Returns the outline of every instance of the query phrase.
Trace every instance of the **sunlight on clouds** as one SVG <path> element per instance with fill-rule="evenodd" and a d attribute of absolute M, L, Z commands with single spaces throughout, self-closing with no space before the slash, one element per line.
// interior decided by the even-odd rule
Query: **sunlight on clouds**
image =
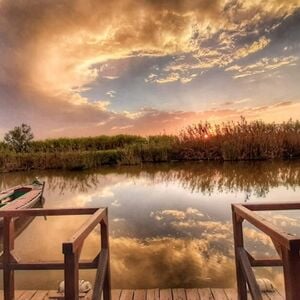
<path fill-rule="evenodd" d="M 49 11 L 45 11 L 41 18 L 35 21 L 36 27 L 34 38 L 37 42 L 34 46 L 36 55 L 29 57 L 27 70 L 32 86 L 48 93 L 52 92 L 56 95 L 70 91 L 75 88 L 79 90 L 97 78 L 98 72 L 94 65 L 114 59 L 120 59 L 137 55 L 158 55 L 162 56 L 181 53 L 192 53 L 199 61 L 199 68 L 205 68 L 227 64 L 236 59 L 243 57 L 260 50 L 268 44 L 270 40 L 265 37 L 261 37 L 248 46 L 236 47 L 235 42 L 226 47 L 224 52 L 218 43 L 216 51 L 205 46 L 205 42 L 222 30 L 223 39 L 229 39 L 230 31 L 235 30 L 242 35 L 246 27 L 254 27 L 258 21 L 252 19 L 252 10 L 256 10 L 256 15 L 260 22 L 267 13 L 275 19 L 290 13 L 297 5 L 297 1 L 280 5 L 269 2 L 265 3 L 249 1 L 243 1 L 243 3 L 234 4 L 228 1 L 217 1 L 210 5 L 205 1 L 196 1 L 196 3 L 184 2 L 182 6 L 171 4 L 162 4 L 163 10 L 156 9 L 155 5 L 137 5 L 133 11 L 129 2 L 114 11 L 110 12 L 110 6 L 101 4 L 101 16 L 108 14 L 102 19 L 93 18 L 89 20 L 90 12 L 94 12 L 99 4 L 91 5 L 93 1 L 89 4 L 72 4 L 74 13 L 68 16 L 69 6 L 54 7 L 48 6 Z M 14 6 L 23 9 L 24 14 L 23 19 L 36 12 L 28 12 L 31 7 L 31 1 L 27 5 L 17 2 Z M 243 12 L 243 24 L 237 25 L 232 18 L 233 12 Z M 171 72 L 165 79 L 159 79 L 158 83 L 174 81 L 178 79 L 179 75 Z M 52 20 L 56 12 L 62 18 L 57 20 L 56 24 L 46 27 Z M 29 56 L 26 50 L 31 50 L 33 46 L 28 40 L 25 50 L 25 55 Z M 123 10 L 119 18 L 113 18 L 117 10 Z M 80 18 L 81 29 L 75 26 L 76 18 Z M 8 1 L 4 1 L 4 8 L 9 7 Z M 65 20 L 69 22 L 67 26 L 63 26 Z M 153 17 L 148 18 L 149 12 Z M 7 17 L 8 25 L 11 20 Z M 116 75 L 108 78 L 115 79 Z M 187 82 L 188 78 L 181 81 Z M 221 55 L 221 59 L 216 58 Z"/>
<path fill-rule="evenodd" d="M 187 83 L 196 78 L 199 74 L 203 74 L 207 70 L 215 67 L 222 68 L 233 62 L 263 49 L 271 42 L 266 37 L 262 37 L 250 44 L 239 48 L 233 43 L 229 44 L 225 47 L 223 45 L 224 41 L 221 41 L 221 47 L 212 49 L 208 48 L 201 48 L 195 52 L 191 53 L 194 61 L 185 61 L 185 57 L 180 56 L 176 58 L 168 65 L 163 69 L 161 74 L 150 74 L 145 80 L 145 82 L 167 83 L 177 81 L 183 83 Z M 203 70 L 197 73 L 194 71 Z"/>
<path fill-rule="evenodd" d="M 286 56 L 288 57 L 281 56 L 283 57 L 279 57 L 269 58 L 265 57 L 253 64 L 248 65 L 244 66 L 238 65 L 234 65 L 232 66 L 227 68 L 226 71 L 231 71 L 236 73 L 232 76 L 236 79 L 241 78 L 245 77 L 252 76 L 270 71 L 278 69 L 284 66 L 295 66 L 297 62 L 299 59 L 299 57 L 293 56 Z"/>
<path fill-rule="evenodd" d="M 297 58 L 284 51 L 290 56 L 275 58 L 267 57 L 253 66 L 243 66 L 241 60 L 266 50 L 273 42 L 272 32 L 300 7 L 299 0 L 281 1 L 277 0 L 261 1 L 257 0 L 237 1 L 225 0 L 165 1 L 135 2 L 131 0 L 116 0 L 100 2 L 94 0 L 82 1 L 15 1 L 1 0 L 0 5 L 0 22 L 2 43 L 0 45 L 0 84 L 3 89 L 0 99 L 4 117 L 11 114 L 12 109 L 16 116 L 10 123 L 23 118 L 39 129 L 40 135 L 45 135 L 51 132 L 55 134 L 99 135 L 99 127 L 106 133 L 127 132 L 144 134 L 158 130 L 176 131 L 179 127 L 202 118 L 225 120 L 230 117 L 234 118 L 241 112 L 237 110 L 193 111 L 164 111 L 156 108 L 145 110 L 139 108 L 153 104 L 145 103 L 152 93 L 151 88 L 162 88 L 170 83 L 190 87 L 196 80 L 200 80 L 210 71 L 231 71 L 236 78 L 245 77 L 296 63 Z M 115 87 L 105 87 L 106 94 L 97 97 L 94 93 L 101 93 L 104 83 L 114 84 L 129 83 L 131 78 L 125 78 L 118 68 L 112 69 L 113 62 L 124 62 L 124 69 L 131 70 L 124 60 L 140 58 L 139 70 L 134 71 L 149 90 L 146 99 L 135 99 L 141 96 L 134 92 L 127 98 Z M 131 103 L 121 102 L 123 97 L 128 101 L 134 101 L 140 106 L 129 113 Z M 257 111 L 244 107 L 244 113 L 253 116 L 263 116 Z M 151 58 L 156 60 L 151 67 L 143 62 Z M 108 106 L 123 104 L 121 112 Z M 24 107 L 32 109 L 32 113 L 24 114 Z M 1 127 L 11 126 L 3 118 Z M 106 95 L 111 99 L 111 103 L 105 99 Z M 118 95 L 114 94 L 114 89 L 118 90 Z M 74 123 L 77 130 L 71 129 Z"/>

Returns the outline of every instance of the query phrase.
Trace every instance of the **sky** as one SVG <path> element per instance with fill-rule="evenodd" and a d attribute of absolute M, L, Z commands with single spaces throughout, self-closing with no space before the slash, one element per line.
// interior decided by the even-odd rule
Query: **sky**
<path fill-rule="evenodd" d="M 93 136 L 103 134 L 139 134 L 143 135 L 177 133 L 187 125 L 206 120 L 215 123 L 238 120 L 242 115 L 249 120 L 259 119 L 269 122 L 279 122 L 300 118 L 300 0 L 138 0 L 13 0 L 0 0 L 0 138 L 10 129 L 22 123 L 30 124 L 37 139 L 66 136 Z"/>

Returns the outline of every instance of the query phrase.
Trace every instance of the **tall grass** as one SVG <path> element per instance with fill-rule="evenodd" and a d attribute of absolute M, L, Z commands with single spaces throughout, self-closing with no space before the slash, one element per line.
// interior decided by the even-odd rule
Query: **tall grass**
<path fill-rule="evenodd" d="M 104 136 L 92 138 L 68 139 L 66 138 L 32 142 L 30 146 L 30 152 L 26 153 L 16 153 L 9 150 L 3 143 L 3 151 L 0 150 L 0 172 L 6 171 L 39 169 L 62 169 L 77 170 L 82 169 L 97 168 L 104 165 L 129 165 L 140 164 L 146 162 L 166 162 L 172 160 L 172 146 L 176 138 L 172 136 L 160 135 L 162 136 L 151 136 L 147 138 L 136 136 L 129 136 L 122 135 L 111 137 Z"/>
<path fill-rule="evenodd" d="M 245 160 L 261 160 L 279 158 L 285 159 L 288 158 L 300 157 L 300 122 L 291 120 L 280 124 L 270 123 L 265 123 L 261 121 L 256 121 L 248 122 L 243 118 L 238 122 L 230 122 L 212 126 L 210 123 L 200 123 L 196 125 L 189 126 L 181 132 L 178 138 L 178 146 L 181 159 L 190 160 L 190 159 Z"/>
<path fill-rule="evenodd" d="M 183 161 L 188 160 L 250 160 L 287 159 L 300 157 L 300 121 L 291 121 L 279 124 L 258 121 L 248 122 L 243 118 L 238 122 L 231 122 L 213 125 L 207 122 L 189 126 L 183 130 L 176 136 L 164 135 L 145 137 L 130 135 L 104 136 L 72 139 L 68 138 L 52 139 L 31 142 L 29 153 L 15 153 L 4 143 L 0 141 L 0 171 L 6 171 L 36 169 L 80 169 L 97 168 L 104 165 L 131 165 L 149 162 L 167 162 L 175 160 Z"/>
<path fill-rule="evenodd" d="M 136 144 L 142 144 L 147 143 L 147 139 L 143 137 L 139 136 L 131 135 L 123 135 L 109 136 L 101 135 L 103 136 L 94 137 L 72 138 L 46 139 L 48 140 L 36 141 L 31 142 L 30 149 L 31 152 L 48 152 L 52 153 L 57 152 L 62 152 L 85 151 L 92 151 L 107 150 L 112 149 L 123 148 L 129 145 Z"/>

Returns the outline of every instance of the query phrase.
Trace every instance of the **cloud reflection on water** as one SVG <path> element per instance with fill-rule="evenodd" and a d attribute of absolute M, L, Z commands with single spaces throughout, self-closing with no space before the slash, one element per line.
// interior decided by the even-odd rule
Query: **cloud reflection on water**
<path fill-rule="evenodd" d="M 235 282 L 234 263 L 230 203 L 243 201 L 246 194 L 249 201 L 256 200 L 277 201 L 283 195 L 286 200 L 296 199 L 300 184 L 300 161 L 291 162 L 235 163 L 199 163 L 150 165 L 141 167 L 104 168 L 97 171 L 76 172 L 50 171 L 4 174 L 0 178 L 1 188 L 30 181 L 36 175 L 47 182 L 45 193 L 46 199 L 45 207 L 91 207 L 108 206 L 110 219 L 111 263 L 112 268 L 113 286 L 118 288 L 165 287 L 169 286 L 192 287 L 233 287 Z M 73 218 L 48 218 L 47 222 L 36 218 L 17 240 L 16 245 L 20 248 L 19 255 L 28 259 L 50 259 L 61 258 L 61 239 L 69 237 L 80 225 L 81 219 Z M 247 246 L 253 254 L 275 254 L 270 238 L 248 225 L 244 231 Z M 263 215 L 277 225 L 293 232 L 300 232 L 299 216 L 277 213 Z M 19 276 L 19 286 L 24 287 L 35 279 L 39 288 L 54 287 L 61 277 L 56 271 L 51 273 L 46 281 L 38 277 L 39 272 L 32 272 L 26 277 Z M 98 231 L 95 231 L 84 246 L 83 256 L 90 258 L 94 256 L 99 244 Z M 260 271 L 260 275 L 269 277 L 281 285 L 280 272 L 268 268 Z M 91 273 L 84 273 L 85 278 L 93 280 Z"/>

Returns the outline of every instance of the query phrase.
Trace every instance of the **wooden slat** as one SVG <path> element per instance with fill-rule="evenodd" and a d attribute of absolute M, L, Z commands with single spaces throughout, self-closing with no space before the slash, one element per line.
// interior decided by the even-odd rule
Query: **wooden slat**
<path fill-rule="evenodd" d="M 99 208 L 64 208 L 52 209 L 38 208 L 34 208 L 33 209 L 29 209 L 7 210 L 0 210 L 0 217 L 10 217 L 31 216 L 55 216 L 74 215 L 91 215 L 95 213 Z"/>
<path fill-rule="evenodd" d="M 202 289 L 198 289 L 198 292 L 201 300 L 212 300 L 214 299 L 210 289 L 208 288 L 204 288 Z"/>
<path fill-rule="evenodd" d="M 11 218 L 4 218 L 3 221 L 3 283 L 5 288 L 4 291 L 4 298 L 7 299 L 14 299 L 14 271 L 11 269 L 10 264 L 12 261 L 11 252 L 14 248 L 15 234 L 14 220 Z"/>
<path fill-rule="evenodd" d="M 21 296 L 16 299 L 18 300 L 28 300 L 32 298 L 36 293 L 36 290 L 28 290 L 24 292 Z"/>
<path fill-rule="evenodd" d="M 292 236 L 282 230 L 281 230 L 270 222 L 265 219 L 254 212 L 248 209 L 242 205 L 233 204 L 233 208 L 234 210 L 239 216 L 248 221 L 269 236 L 274 240 L 289 249 L 293 247 L 300 246 L 300 241 L 299 239 Z"/>
<path fill-rule="evenodd" d="M 64 268 L 64 264 L 65 263 L 56 261 L 38 262 L 29 262 L 24 261 L 16 263 L 11 263 L 11 268 L 15 270 L 63 270 Z M 79 264 L 79 268 L 82 269 L 96 269 L 98 264 L 97 262 L 89 260 L 82 260 Z M 0 269 L 3 269 L 3 265 L 4 264 L 0 263 Z"/>
<path fill-rule="evenodd" d="M 238 300 L 236 289 L 231 288 L 227 289 L 216 288 L 186 289 L 174 288 L 176 289 L 148 289 L 128 290 L 112 289 L 112 300 L 162 300 L 166 299 L 173 300 Z M 37 290 L 16 290 L 16 300 L 35 300 L 58 299 L 64 299 L 64 295 L 55 291 Z M 262 293 L 262 300 L 281 300 L 285 299 L 276 289 L 275 292 L 266 293 Z M 87 293 L 80 293 L 79 295 L 80 299 L 90 300 L 92 294 L 91 291 Z M 0 294 L 0 300 L 4 299 L 0 292 Z"/>
<path fill-rule="evenodd" d="M 100 296 L 103 290 L 105 278 L 107 272 L 108 256 L 108 250 L 106 249 L 102 249 L 99 256 L 98 268 L 97 269 L 96 276 L 94 284 L 94 288 L 93 297 L 94 300 L 99 299 L 100 299 Z"/>
<path fill-rule="evenodd" d="M 89 218 L 86 221 L 76 232 L 69 240 L 64 242 L 63 245 L 63 253 L 73 253 L 75 252 L 77 248 L 81 247 L 83 242 L 94 228 L 95 228 L 106 215 L 108 211 L 104 208 L 100 208 Z"/>
<path fill-rule="evenodd" d="M 159 289 L 149 289 L 147 290 L 146 299 L 149 300 L 159 300 Z"/>
<path fill-rule="evenodd" d="M 212 288 L 211 290 L 212 296 L 213 294 L 214 299 L 219 300 L 227 300 L 227 297 L 223 289 L 217 288 Z"/>
<path fill-rule="evenodd" d="M 69 240 L 63 243 L 63 252 L 66 253 L 75 252 L 77 248 L 81 246 L 83 242 L 90 233 L 100 222 L 107 214 L 107 209 L 105 208 L 101 208 L 103 209 L 98 209 L 93 215 L 86 220 L 86 221 L 76 232 Z"/>
<path fill-rule="evenodd" d="M 112 291 L 112 300 L 119 300 L 121 295 L 121 290 L 119 289 L 115 289 L 113 290 Z"/>
<path fill-rule="evenodd" d="M 277 291 L 276 291 L 272 293 L 268 293 L 269 298 L 272 300 L 282 300 L 285 298 Z"/>
<path fill-rule="evenodd" d="M 146 290 L 142 289 L 137 289 L 139 290 L 135 290 L 134 293 L 134 298 L 132 299 L 137 300 L 146 300 Z"/>
<path fill-rule="evenodd" d="M 160 292 L 160 300 L 172 300 L 172 293 L 171 289 L 161 289 Z"/>
<path fill-rule="evenodd" d="M 186 290 L 186 294 L 187 300 L 200 300 L 200 297 L 198 293 L 197 289 L 186 289 L 185 292 Z"/>
<path fill-rule="evenodd" d="M 280 203 L 251 203 L 243 204 L 243 206 L 249 209 L 254 211 L 279 210 L 300 210 L 300 202 L 282 202 Z"/>
<path fill-rule="evenodd" d="M 251 266 L 248 256 L 246 252 L 243 248 L 238 248 L 237 251 L 238 259 L 241 265 L 242 265 L 242 269 L 244 274 L 247 279 L 248 286 L 252 296 L 255 299 L 260 300 L 262 299 L 258 284 L 257 283 L 252 269 Z"/>
<path fill-rule="evenodd" d="M 251 266 L 256 267 L 261 267 L 266 266 L 264 267 L 271 266 L 282 266 L 283 264 L 281 260 L 281 259 L 276 258 L 272 258 L 268 259 L 260 258 L 256 259 L 256 257 L 254 260 L 250 259 Z"/>
<path fill-rule="evenodd" d="M 22 296 L 25 292 L 25 290 L 18 290 L 16 291 L 15 292 L 15 298 L 17 299 Z"/>
<path fill-rule="evenodd" d="M 250 261 L 251 266 L 257 267 L 260 266 L 282 266 L 283 264 L 281 259 L 277 257 L 265 258 L 255 258 L 246 250 L 245 250 L 247 254 Z"/>
<path fill-rule="evenodd" d="M 62 293 L 60 293 L 56 291 L 51 290 L 49 291 L 48 292 L 48 298 L 51 299 L 59 299 L 63 300 L 64 298 L 64 294 Z M 80 300 L 85 298 L 86 294 L 87 293 L 79 293 L 79 298 Z"/>
<path fill-rule="evenodd" d="M 269 294 L 264 292 L 260 295 L 262 295 L 262 299 L 265 300 L 270 300 L 269 296 L 267 295 Z"/>
<path fill-rule="evenodd" d="M 104 249 L 107 253 L 106 273 L 105 275 L 103 287 L 103 299 L 106 300 L 111 300 L 111 284 L 110 263 L 109 238 L 108 217 L 108 210 L 106 207 L 105 212 L 105 214 L 100 223 L 100 227 L 101 237 L 100 236 L 102 252 Z M 98 271 L 97 269 L 97 273 L 99 273 Z M 100 255 L 101 257 L 101 252 Z"/>
<path fill-rule="evenodd" d="M 173 299 L 174 300 L 186 300 L 186 294 L 184 289 L 182 288 L 175 288 L 177 289 L 172 289 Z"/>
<path fill-rule="evenodd" d="M 132 290 L 128 290 L 124 289 L 124 291 L 123 289 L 120 297 L 120 300 L 132 300 L 133 298 L 134 291 Z"/>
<path fill-rule="evenodd" d="M 46 296 L 48 293 L 49 292 L 45 290 L 43 291 L 37 291 L 31 299 L 32 300 L 44 300 Z"/>
<path fill-rule="evenodd" d="M 229 289 L 225 289 L 224 291 L 228 299 L 229 300 L 236 300 L 238 299 L 237 292 L 235 289 L 231 288 Z"/>

